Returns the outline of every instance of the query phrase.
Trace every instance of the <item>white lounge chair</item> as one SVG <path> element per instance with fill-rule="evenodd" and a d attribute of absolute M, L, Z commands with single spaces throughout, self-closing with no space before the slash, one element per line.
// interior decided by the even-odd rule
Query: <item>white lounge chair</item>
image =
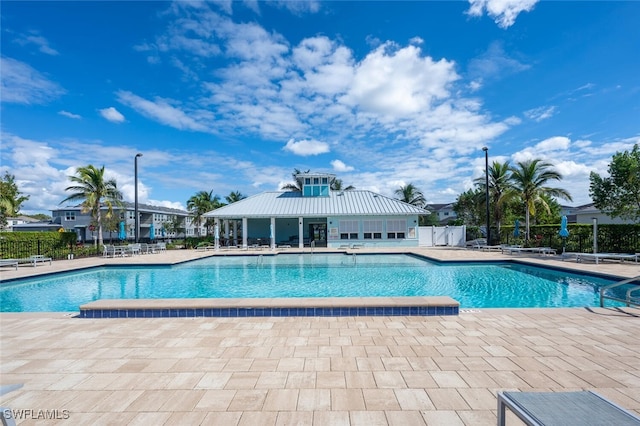
<path fill-rule="evenodd" d="M 0 267 L 14 267 L 16 271 L 18 268 L 19 262 L 13 259 L 1 259 L 0 262 Z"/>
<path fill-rule="evenodd" d="M 575 253 L 576 261 L 580 262 L 584 260 L 594 260 L 596 264 L 599 264 L 599 260 L 617 260 L 621 262 L 627 260 L 634 261 L 636 264 L 640 258 L 640 255 L 636 254 L 616 253 Z"/>
<path fill-rule="evenodd" d="M 18 263 L 28 263 L 35 267 L 36 267 L 38 263 L 42 263 L 49 262 L 50 266 L 52 263 L 52 258 L 48 257 L 46 257 L 43 255 L 33 255 L 27 258 L 15 259 Z"/>

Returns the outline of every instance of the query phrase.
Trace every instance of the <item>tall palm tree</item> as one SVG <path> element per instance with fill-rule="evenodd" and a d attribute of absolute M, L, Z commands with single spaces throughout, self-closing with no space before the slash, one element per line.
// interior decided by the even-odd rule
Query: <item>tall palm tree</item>
<path fill-rule="evenodd" d="M 525 238 L 528 240 L 530 236 L 530 216 L 535 216 L 536 212 L 536 205 L 542 206 L 546 211 L 550 210 L 548 203 L 544 199 L 543 195 L 565 199 L 572 202 L 571 194 L 565 189 L 549 187 L 545 185 L 551 180 L 561 181 L 563 176 L 552 168 L 552 164 L 545 162 L 540 159 L 535 159 L 522 162 L 518 162 L 516 166 L 511 168 L 511 181 L 513 188 L 518 194 L 524 204 L 525 212 L 525 221 L 526 225 Z"/>
<path fill-rule="evenodd" d="M 203 215 L 208 212 L 221 206 L 220 197 L 217 195 L 213 195 L 213 190 L 211 191 L 199 191 L 187 201 L 187 210 L 192 213 L 197 224 L 198 236 L 200 236 L 200 228 L 202 224 Z"/>
<path fill-rule="evenodd" d="M 280 188 L 283 190 L 293 192 L 301 192 L 303 185 L 303 178 L 299 177 L 298 174 L 309 173 L 311 170 L 302 171 L 294 167 L 294 171 L 292 175 L 294 183 L 285 184 Z"/>
<path fill-rule="evenodd" d="M 228 204 L 230 204 L 239 201 L 246 198 L 247 197 L 238 191 L 233 191 L 228 195 L 224 197 Z"/>
<path fill-rule="evenodd" d="M 75 184 L 65 188 L 65 191 L 73 191 L 70 195 L 59 203 L 61 204 L 70 201 L 81 201 L 81 211 L 84 213 L 91 212 L 92 217 L 96 222 L 98 226 L 98 242 L 99 246 L 103 245 L 103 230 L 102 209 L 103 205 L 107 207 L 106 218 L 111 218 L 113 214 L 113 206 L 121 206 L 123 197 L 121 192 L 117 188 L 117 184 L 115 179 L 105 180 L 104 173 L 104 166 L 99 169 L 92 165 L 76 168 L 76 175 L 69 176 L 69 180 Z"/>
<path fill-rule="evenodd" d="M 409 183 L 395 190 L 395 194 L 399 197 L 400 200 L 406 203 L 419 207 L 424 207 L 426 204 L 426 200 L 423 194 L 416 186 L 411 183 Z"/>
<path fill-rule="evenodd" d="M 517 195 L 512 186 L 510 181 L 511 175 L 511 167 L 508 161 L 503 163 L 495 161 L 488 169 L 490 202 L 493 208 L 493 218 L 497 227 L 498 233 L 500 235 L 501 222 L 504 215 L 506 204 Z M 474 180 L 475 184 L 481 189 L 483 195 L 486 193 L 486 184 L 485 177 L 481 177 Z M 482 205 L 486 204 L 486 200 L 483 196 Z"/>

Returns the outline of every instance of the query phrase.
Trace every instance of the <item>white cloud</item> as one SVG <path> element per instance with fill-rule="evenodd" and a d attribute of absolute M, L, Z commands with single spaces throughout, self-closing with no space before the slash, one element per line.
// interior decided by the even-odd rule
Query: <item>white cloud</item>
<path fill-rule="evenodd" d="M 214 115 L 206 111 L 192 111 L 190 116 L 180 109 L 171 105 L 168 100 L 157 98 L 153 101 L 145 99 L 127 91 L 120 91 L 116 93 L 118 101 L 132 108 L 141 114 L 160 123 L 182 130 L 203 131 L 209 131 L 208 127 L 199 121 L 210 121 Z"/>
<path fill-rule="evenodd" d="M 546 139 L 537 144 L 532 149 L 537 152 L 547 152 L 561 150 L 567 150 L 570 146 L 571 142 L 569 138 L 559 136 Z"/>
<path fill-rule="evenodd" d="M 334 171 L 339 172 L 349 172 L 354 170 L 354 167 L 350 166 L 348 166 L 343 162 L 340 160 L 334 160 L 329 163 L 332 165 Z"/>
<path fill-rule="evenodd" d="M 399 117 L 417 113 L 430 107 L 438 100 L 446 98 L 450 95 L 448 86 L 459 78 L 454 69 L 454 63 L 443 59 L 435 62 L 431 57 L 422 57 L 420 48 L 412 45 L 402 48 L 398 48 L 391 43 L 386 43 L 367 55 L 354 69 L 354 77 L 347 92 L 342 101 L 363 111 Z"/>
<path fill-rule="evenodd" d="M 529 69 L 530 65 L 524 63 L 519 60 L 514 58 L 508 54 L 505 50 L 502 42 L 492 42 L 489 46 L 486 51 L 471 60 L 468 66 L 468 75 L 474 80 L 471 84 L 485 84 L 487 80 L 497 80 L 509 75 L 514 74 Z"/>
<path fill-rule="evenodd" d="M 287 143 L 283 149 L 287 151 L 291 152 L 296 155 L 302 156 L 306 156 L 317 155 L 330 152 L 329 146 L 327 143 L 315 140 L 305 140 L 295 141 L 294 139 L 290 139 Z"/>
<path fill-rule="evenodd" d="M 32 104 L 45 104 L 52 100 L 57 98 L 65 93 L 65 90 L 56 83 L 49 80 L 42 74 L 27 64 L 14 59 L 2 56 L 0 59 L 0 69 L 3 71 L 0 73 L 1 89 L 1 100 L 5 103 Z"/>
<path fill-rule="evenodd" d="M 23 46 L 31 44 L 35 44 L 40 52 L 48 55 L 55 56 L 59 54 L 59 52 L 49 46 L 48 40 L 37 33 L 33 32 L 29 34 L 21 34 L 13 41 Z"/>
<path fill-rule="evenodd" d="M 544 106 L 525 111 L 524 114 L 527 118 L 531 119 L 537 122 L 539 122 L 552 117 L 554 115 L 556 108 L 555 106 Z"/>
<path fill-rule="evenodd" d="M 76 114 L 63 110 L 62 110 L 57 113 L 60 115 L 65 116 L 69 118 L 76 119 L 81 119 L 82 117 L 80 115 Z"/>
<path fill-rule="evenodd" d="M 109 121 L 116 123 L 121 123 L 125 121 L 125 118 L 116 108 L 112 107 L 107 107 L 109 108 L 100 109 L 99 112 L 102 117 Z"/>
<path fill-rule="evenodd" d="M 518 15 L 522 12 L 527 12 L 531 11 L 539 0 L 469 0 L 470 7 L 467 13 L 472 16 L 481 16 L 485 13 L 493 19 L 501 28 L 505 29 L 513 25 Z"/>

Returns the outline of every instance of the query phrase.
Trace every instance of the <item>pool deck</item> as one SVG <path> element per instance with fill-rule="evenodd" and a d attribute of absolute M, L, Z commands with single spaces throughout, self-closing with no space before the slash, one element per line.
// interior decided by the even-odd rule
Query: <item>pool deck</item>
<path fill-rule="evenodd" d="M 282 425 L 286 424 L 341 425 L 496 425 L 496 392 L 502 390 L 541 391 L 593 390 L 640 416 L 640 308 L 555 308 L 551 309 L 462 309 L 458 316 L 284 317 L 252 318 L 75 318 L 63 313 L 0 313 L 0 385 L 23 384 L 24 386 L 0 396 L 0 406 L 24 411 L 17 424 L 167 424 Z M 411 250 L 437 260 L 489 260 L 516 259 L 523 262 L 624 277 L 640 276 L 640 266 L 631 262 L 579 263 L 550 256 L 514 256 L 497 253 L 442 248 Z M 175 263 L 218 253 L 182 250 L 130 258 L 57 260 L 52 265 L 22 266 L 16 271 L 2 268 L 0 279 L 6 279 L 107 264 Z M 506 424 L 522 424 L 509 412 Z M 42 420 L 46 414 L 58 416 L 58 420 Z"/>

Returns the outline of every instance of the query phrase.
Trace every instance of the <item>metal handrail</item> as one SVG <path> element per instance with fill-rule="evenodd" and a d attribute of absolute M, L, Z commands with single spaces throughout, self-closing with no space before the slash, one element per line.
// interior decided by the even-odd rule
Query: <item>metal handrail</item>
<path fill-rule="evenodd" d="M 618 298 L 611 296 L 605 296 L 604 292 L 610 289 L 620 286 L 633 283 L 634 281 L 638 281 L 638 285 L 640 286 L 640 276 L 636 276 L 636 277 L 623 280 L 600 288 L 600 306 L 604 308 L 604 299 L 612 300 L 624 303 L 628 306 L 634 305 L 636 306 L 640 306 L 640 299 L 637 301 L 632 300 L 631 294 L 636 291 L 640 291 L 640 287 L 636 288 L 629 289 L 626 293 L 625 299 Z"/>

